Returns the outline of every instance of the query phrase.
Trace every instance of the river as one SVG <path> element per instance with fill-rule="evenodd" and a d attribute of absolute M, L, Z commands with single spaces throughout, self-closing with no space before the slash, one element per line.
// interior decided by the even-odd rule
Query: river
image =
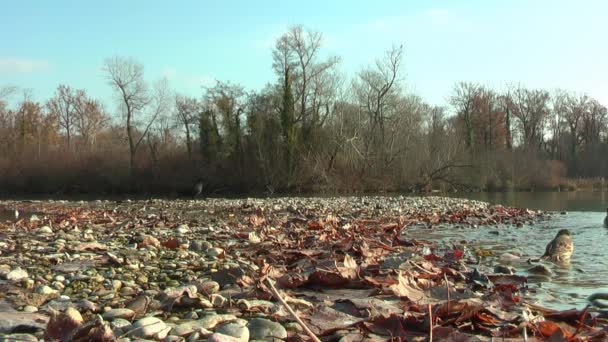
<path fill-rule="evenodd" d="M 447 244 L 467 239 L 470 250 L 478 247 L 492 250 L 495 255 L 485 259 L 480 266 L 484 271 L 491 271 L 495 265 L 500 263 L 512 266 L 517 270 L 517 274 L 529 275 L 530 291 L 529 298 L 544 306 L 556 309 L 584 308 L 589 295 L 596 292 L 608 292 L 608 228 L 603 227 L 603 223 L 608 205 L 608 192 L 520 192 L 518 193 L 474 193 L 450 194 L 453 196 L 485 201 L 496 204 L 559 212 L 546 222 L 520 227 L 506 226 L 470 228 L 439 227 L 431 231 L 424 229 L 412 231 L 410 235 Z M 575 248 L 570 265 L 560 266 L 544 262 L 552 271 L 553 275 L 549 277 L 530 275 L 527 271 L 532 265 L 526 262 L 529 258 L 539 257 L 543 254 L 547 244 L 553 239 L 558 231 L 567 227 L 572 233 Z M 500 255 L 505 253 L 518 253 L 522 255 L 521 262 L 500 262 Z"/>

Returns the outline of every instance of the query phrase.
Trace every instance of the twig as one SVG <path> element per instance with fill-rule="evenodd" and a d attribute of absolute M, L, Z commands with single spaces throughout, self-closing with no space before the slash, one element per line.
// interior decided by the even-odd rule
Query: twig
<path fill-rule="evenodd" d="M 444 273 L 444 280 L 446 284 L 447 296 L 447 315 L 449 316 L 451 311 L 450 308 L 450 304 L 451 300 L 449 284 L 446 273 Z"/>
<path fill-rule="evenodd" d="M 572 336 L 573 337 L 575 337 L 580 331 L 584 324 L 584 320 L 590 307 L 590 305 L 587 305 L 580 315 L 576 330 Z"/>
<path fill-rule="evenodd" d="M 302 327 L 309 336 L 314 342 L 321 342 L 319 339 L 308 327 L 297 315 L 281 296 L 268 277 L 266 280 L 267 284 L 272 292 L 276 299 L 280 301 L 283 306 L 287 309 L 292 316 Z"/>
<path fill-rule="evenodd" d="M 430 303 L 428 303 L 429 319 L 429 342 L 432 342 L 433 340 L 433 325 L 432 308 Z"/>

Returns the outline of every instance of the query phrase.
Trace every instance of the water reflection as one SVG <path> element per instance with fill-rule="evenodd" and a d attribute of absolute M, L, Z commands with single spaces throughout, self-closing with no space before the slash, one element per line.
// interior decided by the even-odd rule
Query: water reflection
<path fill-rule="evenodd" d="M 608 192 L 505 192 L 503 193 L 452 193 L 448 196 L 457 197 L 461 197 L 489 202 L 492 203 L 534 209 L 557 211 L 596 211 L 605 213 L 608 206 Z M 598 222 L 602 223 L 603 219 Z"/>
<path fill-rule="evenodd" d="M 502 264 L 514 267 L 518 274 L 529 276 L 530 299 L 543 305 L 557 309 L 583 308 L 587 303 L 586 299 L 591 294 L 597 292 L 608 292 L 608 249 L 606 243 L 608 229 L 603 228 L 604 212 L 578 212 L 570 212 L 566 215 L 556 215 L 550 220 L 533 225 L 526 225 L 520 228 L 504 225 L 488 227 L 472 228 L 446 226 L 433 229 L 417 228 L 410 229 L 406 234 L 410 237 L 423 240 L 437 241 L 439 245 L 445 247 L 457 244 L 462 240 L 466 240 L 468 249 L 482 248 L 492 250 L 495 255 L 484 258 L 480 266 L 481 271 L 492 272 L 495 265 Z M 532 267 L 526 260 L 540 257 L 544 252 L 547 244 L 551 241 L 558 231 L 564 228 L 570 229 L 575 247 L 570 264 L 556 264 L 549 262 L 543 262 L 552 272 L 550 276 L 531 274 L 527 271 Z M 509 253 L 521 257 L 514 260 L 504 253 Z"/>

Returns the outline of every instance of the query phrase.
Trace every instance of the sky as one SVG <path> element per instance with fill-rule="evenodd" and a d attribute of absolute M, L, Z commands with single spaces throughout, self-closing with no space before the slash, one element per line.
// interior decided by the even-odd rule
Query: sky
<path fill-rule="evenodd" d="M 253 1 L 218 0 L 166 1 L 146 0 L 73 1 L 63 0 L 5 0 L 0 2 L 0 86 L 10 85 L 29 90 L 35 100 L 46 101 L 60 84 L 86 89 L 90 96 L 110 105 L 112 91 L 102 72 L 104 59 L 115 56 L 131 57 L 144 65 L 145 78 L 151 82 L 165 76 L 173 90 L 186 95 L 201 96 L 203 86 L 213 84 L 215 79 L 241 84 L 248 90 L 258 90 L 277 79 L 272 70 L 272 48 L 277 38 L 291 26 L 298 24 L 323 34 L 323 54 L 341 56 L 340 70 L 350 79 L 364 67 L 372 64 L 394 45 L 404 45 L 403 67 L 405 87 L 432 104 L 445 105 L 455 83 L 461 81 L 477 82 L 501 91 L 509 84 L 520 83 L 527 87 L 549 89 L 561 88 L 591 95 L 608 106 L 608 1 L 516 0 L 505 1 L 479 0 L 411 0 L 361 1 L 357 0 Z"/>

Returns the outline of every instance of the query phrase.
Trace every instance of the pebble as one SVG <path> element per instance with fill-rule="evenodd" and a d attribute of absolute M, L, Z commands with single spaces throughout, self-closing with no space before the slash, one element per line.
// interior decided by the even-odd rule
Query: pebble
<path fill-rule="evenodd" d="M 211 303 L 212 303 L 214 307 L 218 307 L 218 308 L 222 307 L 226 304 L 227 300 L 226 298 L 219 294 L 212 294 L 211 297 Z"/>
<path fill-rule="evenodd" d="M 140 319 L 133 324 L 130 329 L 132 331 L 130 335 L 134 337 L 152 337 L 160 339 L 164 338 L 170 330 L 167 326 L 163 321 L 156 317 L 147 317 Z"/>
<path fill-rule="evenodd" d="M 6 279 L 10 281 L 18 281 L 23 279 L 28 278 L 28 272 L 18 267 L 6 274 Z"/>
<path fill-rule="evenodd" d="M 189 246 L 189 249 L 193 251 L 205 251 L 213 247 L 213 245 L 207 241 L 201 240 L 194 240 L 196 241 L 192 241 Z"/>
<path fill-rule="evenodd" d="M 237 338 L 219 333 L 213 333 L 207 340 L 207 342 L 240 342 L 241 340 Z"/>
<path fill-rule="evenodd" d="M 215 248 L 211 248 L 206 251 L 207 255 L 211 257 L 218 257 L 223 254 L 224 250 L 222 248 L 216 247 Z"/>
<path fill-rule="evenodd" d="M 59 292 L 59 291 L 54 289 L 47 285 L 43 285 L 39 287 L 38 287 L 36 291 L 38 294 L 49 295 L 58 294 Z"/>
<path fill-rule="evenodd" d="M 228 321 L 232 321 L 237 319 L 237 317 L 233 315 L 229 314 L 212 314 L 204 317 L 196 321 L 194 321 L 196 325 L 202 328 L 207 329 L 212 329 L 219 324 Z"/>
<path fill-rule="evenodd" d="M 528 273 L 540 275 L 550 276 L 554 273 L 546 266 L 541 264 L 532 267 L 527 270 Z"/>
<path fill-rule="evenodd" d="M 280 324 L 267 319 L 261 318 L 254 318 L 249 321 L 248 326 L 251 339 L 262 340 L 276 338 L 281 339 L 285 339 L 287 336 L 287 332 L 285 328 Z"/>
<path fill-rule="evenodd" d="M 41 227 L 37 230 L 38 233 L 43 234 L 52 234 L 53 232 L 52 228 L 46 225 Z"/>
<path fill-rule="evenodd" d="M 29 305 L 28 305 L 24 307 L 22 311 L 25 312 L 31 313 L 38 312 L 39 309 L 37 307 Z"/>
<path fill-rule="evenodd" d="M 20 333 L 16 333 L 14 334 L 0 335 L 0 342 L 37 342 L 39 339 L 35 336 L 30 334 Z"/>
<path fill-rule="evenodd" d="M 245 326 L 238 323 L 227 323 L 223 324 L 216 329 L 216 332 L 236 338 L 242 342 L 249 342 L 249 329 Z"/>
<path fill-rule="evenodd" d="M 102 318 L 105 320 L 109 320 L 110 321 L 119 318 L 126 319 L 130 319 L 134 317 L 135 313 L 133 310 L 125 308 L 115 308 L 117 309 L 112 309 L 102 314 Z"/>

